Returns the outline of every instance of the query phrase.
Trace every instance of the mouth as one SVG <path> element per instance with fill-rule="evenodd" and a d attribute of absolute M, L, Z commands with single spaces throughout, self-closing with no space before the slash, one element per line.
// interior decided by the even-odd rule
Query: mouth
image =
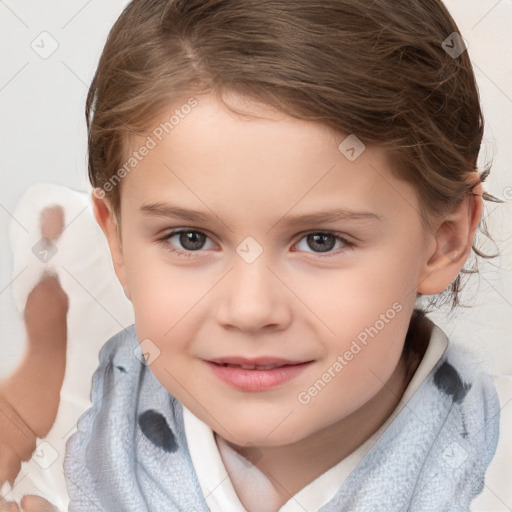
<path fill-rule="evenodd" d="M 247 370 L 271 370 L 288 366 L 295 366 L 312 362 L 310 361 L 295 361 L 269 357 L 263 357 L 255 359 L 250 359 L 234 357 L 211 360 L 209 362 L 222 367 L 228 367 L 241 368 Z"/>
<path fill-rule="evenodd" d="M 232 367 L 241 368 L 247 370 L 271 370 L 277 368 L 281 368 L 287 366 L 295 366 L 295 364 L 287 364 L 279 365 L 275 364 L 267 365 L 250 365 L 238 364 L 218 363 L 213 363 L 217 365 L 224 367 Z M 303 364 L 305 363 L 300 363 Z"/>
<path fill-rule="evenodd" d="M 294 361 L 271 358 L 261 358 L 257 360 L 250 360 L 238 358 L 222 358 L 222 359 L 206 361 L 214 375 L 225 383 L 233 387 L 243 391 L 259 392 L 268 390 L 279 386 L 299 376 L 313 361 Z"/>

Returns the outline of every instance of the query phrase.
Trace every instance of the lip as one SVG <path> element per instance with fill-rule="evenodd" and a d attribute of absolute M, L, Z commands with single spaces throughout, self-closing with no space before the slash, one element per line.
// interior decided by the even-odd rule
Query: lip
<path fill-rule="evenodd" d="M 232 357 L 224 357 L 210 360 L 210 362 L 221 364 L 241 365 L 246 366 L 268 366 L 272 365 L 276 366 L 295 365 L 300 364 L 306 362 L 304 361 L 283 359 L 269 356 L 265 356 L 256 358 L 247 358 L 234 356 Z"/>
<path fill-rule="evenodd" d="M 253 392 L 264 391 L 277 387 L 299 376 L 314 361 L 294 361 L 270 357 L 264 357 L 252 359 L 237 357 L 228 357 L 209 361 L 205 361 L 216 377 L 233 387 L 240 390 Z M 274 366 L 271 368 L 265 369 L 257 368 L 253 369 L 243 368 L 239 365 L 248 366 Z"/>

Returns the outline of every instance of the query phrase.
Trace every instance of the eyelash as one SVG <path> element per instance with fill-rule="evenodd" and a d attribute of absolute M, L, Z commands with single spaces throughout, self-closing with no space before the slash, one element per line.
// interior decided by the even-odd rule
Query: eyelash
<path fill-rule="evenodd" d="M 177 229 L 179 230 L 174 230 L 157 240 L 158 243 L 164 246 L 164 248 L 179 257 L 183 257 L 187 258 L 194 257 L 196 253 L 202 252 L 200 249 L 196 251 L 184 251 L 175 249 L 169 241 L 174 236 L 184 233 L 199 233 L 204 235 L 208 238 L 206 234 L 201 231 L 192 229 Z M 296 245 L 305 238 L 311 235 L 323 235 L 334 236 L 335 240 L 343 242 L 343 247 L 335 252 L 323 253 L 317 252 L 319 253 L 311 252 L 317 255 L 321 258 L 326 258 L 336 256 L 344 252 L 348 249 L 353 248 L 355 244 L 351 242 L 344 237 L 329 231 L 311 231 L 302 235 Z"/>

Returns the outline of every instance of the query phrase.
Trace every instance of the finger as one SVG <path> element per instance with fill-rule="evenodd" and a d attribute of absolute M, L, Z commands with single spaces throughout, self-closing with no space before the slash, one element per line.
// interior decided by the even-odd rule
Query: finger
<path fill-rule="evenodd" d="M 20 510 L 18 506 L 15 502 L 8 502 L 0 498 L 0 512 L 20 512 Z"/>
<path fill-rule="evenodd" d="M 10 446 L 4 444 L 0 444 L 0 485 L 5 482 L 9 482 L 12 486 L 21 468 L 21 462 L 18 455 L 16 453 Z"/>
<path fill-rule="evenodd" d="M 21 501 L 21 505 L 24 512 L 58 512 L 58 509 L 48 501 L 41 497 L 33 495 L 28 495 L 23 497 Z"/>

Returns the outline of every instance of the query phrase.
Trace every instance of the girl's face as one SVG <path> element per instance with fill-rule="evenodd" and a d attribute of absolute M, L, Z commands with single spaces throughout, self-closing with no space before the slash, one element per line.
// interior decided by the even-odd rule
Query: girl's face
<path fill-rule="evenodd" d="M 277 112 L 253 106 L 251 112 L 259 114 L 260 118 L 237 116 L 205 94 L 166 133 L 156 129 L 174 114 L 176 105 L 155 122 L 154 131 L 133 141 L 138 163 L 121 182 L 121 242 L 115 262 L 117 273 L 134 307 L 137 334 L 151 358 L 151 370 L 171 394 L 231 443 L 274 446 L 292 443 L 332 425 L 358 409 L 381 390 L 397 366 L 417 293 L 430 270 L 428 261 L 436 247 L 435 237 L 423 229 L 416 194 L 410 185 L 394 176 L 385 151 L 374 147 L 363 148 L 354 137 L 336 136 L 322 125 L 298 120 Z"/>

